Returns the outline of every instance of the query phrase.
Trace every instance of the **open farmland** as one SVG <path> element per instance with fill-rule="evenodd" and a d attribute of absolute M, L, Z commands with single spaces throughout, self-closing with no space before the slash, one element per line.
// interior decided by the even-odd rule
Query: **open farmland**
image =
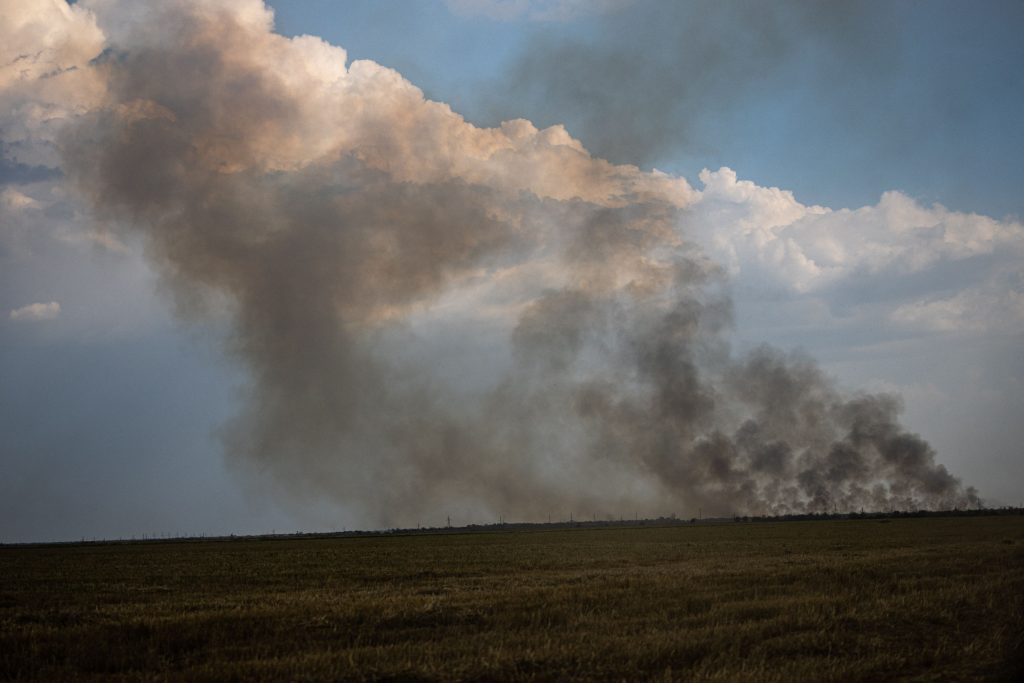
<path fill-rule="evenodd" d="M 75 680 L 224 680 L 781 680 L 1020 680 L 1024 628 L 1024 516 L 824 521 L 349 538 L 100 544 L 0 548 L 0 679 Z"/>

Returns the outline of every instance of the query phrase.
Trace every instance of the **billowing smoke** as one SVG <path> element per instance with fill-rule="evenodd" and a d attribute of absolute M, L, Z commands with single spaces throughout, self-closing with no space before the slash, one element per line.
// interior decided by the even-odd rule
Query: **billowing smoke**
<path fill-rule="evenodd" d="M 408 524 L 453 512 L 539 519 L 551 513 L 729 514 L 966 505 L 976 498 L 936 460 L 928 444 L 899 426 L 900 401 L 889 395 L 845 395 L 806 357 L 765 347 L 737 359 L 729 349 L 730 309 L 726 276 L 687 239 L 687 208 L 696 194 L 684 180 L 595 159 L 560 126 L 541 130 L 520 119 L 490 130 L 474 127 L 387 68 L 357 60 L 313 37 L 287 39 L 272 32 L 272 15 L 258 2 L 160 2 L 149 6 L 100 0 L 92 3 L 106 47 L 82 68 L 103 82 L 103 102 L 70 119 L 57 140 L 65 172 L 107 225 L 144 236 L 149 256 L 170 283 L 183 316 L 229 315 L 228 351 L 244 363 L 251 377 L 239 416 L 223 430 L 227 455 L 237 467 L 273 479 L 294 499 L 326 498 L 365 524 Z"/>

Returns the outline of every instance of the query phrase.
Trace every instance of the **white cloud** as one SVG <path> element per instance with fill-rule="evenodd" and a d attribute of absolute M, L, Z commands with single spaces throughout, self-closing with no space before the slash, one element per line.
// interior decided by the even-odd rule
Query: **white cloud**
<path fill-rule="evenodd" d="M 0 203 L 4 208 L 8 208 L 17 211 L 39 207 L 39 202 L 31 197 L 12 187 L 5 187 L 0 193 Z"/>
<path fill-rule="evenodd" d="M 94 246 L 112 252 L 125 255 L 130 252 L 129 247 L 110 230 L 100 229 L 86 230 L 80 226 L 76 229 L 58 233 L 55 238 L 67 244 L 76 245 L 84 244 Z"/>
<path fill-rule="evenodd" d="M 4 131 L 4 143 L 17 161 L 30 165 L 57 166 L 57 159 L 53 144 L 60 127 L 66 120 L 95 106 L 101 100 L 104 87 L 102 80 L 88 62 L 102 51 L 103 38 L 92 12 L 78 4 L 69 5 L 63 0 L 0 0 L 0 126 Z"/>
<path fill-rule="evenodd" d="M 59 302 L 52 301 L 47 303 L 33 303 L 10 311 L 9 318 L 16 321 L 46 321 L 55 319 L 60 313 L 61 309 Z"/>
<path fill-rule="evenodd" d="M 1014 332 L 1019 331 L 1024 320 L 1024 287 L 1002 286 L 997 283 L 986 282 L 945 297 L 938 296 L 919 299 L 893 309 L 888 317 L 892 322 L 903 327 L 940 332 L 954 332 L 986 330 Z"/>
<path fill-rule="evenodd" d="M 800 204 L 790 192 L 737 179 L 735 171 L 724 168 L 699 174 L 704 187 L 691 209 L 691 221 L 683 229 L 692 231 L 713 256 L 726 265 L 739 289 L 797 298 L 816 298 L 844 308 L 867 307 L 874 311 L 875 325 L 896 324 L 905 330 L 944 331 L 1024 328 L 1024 226 L 1019 221 L 951 211 L 940 205 L 925 207 L 898 191 L 885 192 L 876 205 L 842 210 Z"/>
<path fill-rule="evenodd" d="M 50 231 L 49 223 L 43 211 L 49 203 L 39 197 L 40 188 L 16 188 L 8 186 L 0 190 L 0 269 L 9 270 L 13 260 L 25 258 L 33 252 L 33 248 L 45 240 Z"/>

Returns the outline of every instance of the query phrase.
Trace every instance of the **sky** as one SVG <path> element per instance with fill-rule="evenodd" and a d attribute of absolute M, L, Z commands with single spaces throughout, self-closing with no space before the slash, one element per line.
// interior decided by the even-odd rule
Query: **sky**
<path fill-rule="evenodd" d="M 541 0 L 135 3 L 114 0 L 0 0 L 0 542 L 432 525 L 591 515 L 734 514 L 872 506 L 973 504 L 1024 503 L 1024 242 L 1020 112 L 1024 106 L 1024 10 L 1020 2 L 862 2 L 837 5 Z"/>

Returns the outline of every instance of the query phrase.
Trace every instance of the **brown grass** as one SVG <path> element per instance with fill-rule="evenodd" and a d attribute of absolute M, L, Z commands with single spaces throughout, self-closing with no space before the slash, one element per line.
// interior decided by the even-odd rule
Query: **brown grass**
<path fill-rule="evenodd" d="M 800 522 L 423 536 L 0 548 L 0 680 L 478 680 L 925 681 L 1024 680 L 1024 517 L 999 517 Z"/>

